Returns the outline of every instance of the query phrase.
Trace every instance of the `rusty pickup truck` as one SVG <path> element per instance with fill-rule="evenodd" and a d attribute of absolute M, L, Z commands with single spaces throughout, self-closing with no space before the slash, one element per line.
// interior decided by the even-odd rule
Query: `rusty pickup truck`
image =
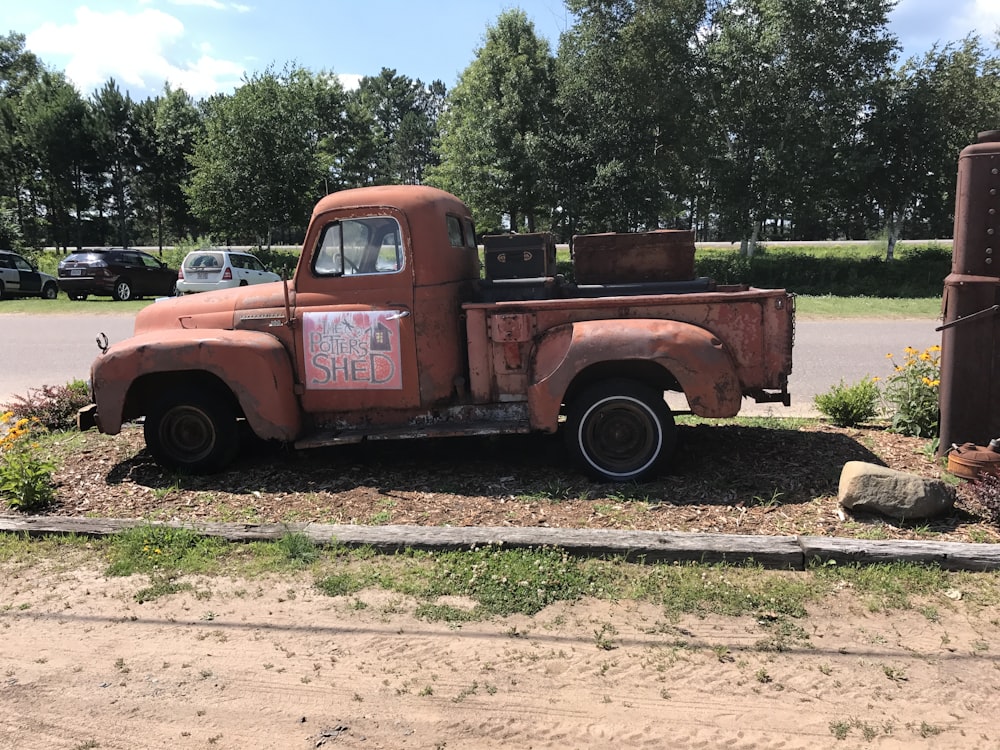
<path fill-rule="evenodd" d="M 238 454 L 241 431 L 302 448 L 381 439 L 564 431 L 568 449 L 583 470 L 602 481 L 643 480 L 664 467 L 675 447 L 676 429 L 665 391 L 683 392 L 691 414 L 718 419 L 737 415 L 744 397 L 787 404 L 794 325 L 794 297 L 785 291 L 718 285 L 706 278 L 605 284 L 568 281 L 554 272 L 554 247 L 538 278 L 484 278 L 470 211 L 457 197 L 427 186 L 386 186 L 346 190 L 323 197 L 315 207 L 292 280 L 158 301 L 139 312 L 132 337 L 104 349 L 91 366 L 92 405 L 81 412 L 79 426 L 117 435 L 125 422 L 142 418 L 146 447 L 160 465 L 186 472 L 214 472 L 226 467 Z M 491 261 L 529 258 L 515 243 Z"/>

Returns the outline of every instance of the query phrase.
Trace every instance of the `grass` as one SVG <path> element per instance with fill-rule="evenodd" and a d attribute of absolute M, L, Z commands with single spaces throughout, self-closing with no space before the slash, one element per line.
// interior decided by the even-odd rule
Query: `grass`
<path fill-rule="evenodd" d="M 828 295 L 818 296 L 801 295 L 796 297 L 796 313 L 799 318 L 870 318 L 896 319 L 917 318 L 937 319 L 941 316 L 941 297 L 923 298 L 903 298 L 845 297 Z"/>
<path fill-rule="evenodd" d="M 0 562 L 24 566 L 82 560 L 96 552 L 107 562 L 106 575 L 148 574 L 150 582 L 135 595 L 144 601 L 193 589 L 183 578 L 188 574 L 253 576 L 310 569 L 316 590 L 329 596 L 347 596 L 372 587 L 415 600 L 418 617 L 452 623 L 513 614 L 533 615 L 552 603 L 590 597 L 612 601 L 629 600 L 653 603 L 671 620 L 684 614 L 736 616 L 751 615 L 768 624 L 769 637 L 760 650 L 779 650 L 809 644 L 805 632 L 791 621 L 806 616 L 807 609 L 846 588 L 875 612 L 911 609 L 931 598 L 956 589 L 982 607 L 996 606 L 1000 598 L 1000 573 L 975 574 L 945 571 L 937 567 L 898 563 L 863 566 L 814 565 L 804 573 L 766 570 L 756 565 L 639 564 L 616 558 L 577 558 L 555 548 L 513 549 L 491 546 L 465 551 L 437 552 L 408 551 L 387 555 L 337 546 L 319 548 L 300 535 L 290 535 L 273 542 L 238 544 L 165 527 L 144 527 L 97 540 L 74 537 L 27 538 L 22 535 L 0 533 Z M 613 645 L 614 633 L 606 628 L 595 631 L 595 643 L 600 649 Z M 443 595 L 469 598 L 474 606 L 462 609 L 438 601 Z"/>

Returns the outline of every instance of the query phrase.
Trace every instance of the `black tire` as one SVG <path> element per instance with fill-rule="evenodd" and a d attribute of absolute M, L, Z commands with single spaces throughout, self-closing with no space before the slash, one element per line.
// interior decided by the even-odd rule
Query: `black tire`
<path fill-rule="evenodd" d="M 188 473 L 211 473 L 220 471 L 231 463 L 239 452 L 239 435 L 235 410 L 230 396 L 211 389 L 178 388 L 163 395 L 150 410 L 144 421 L 144 437 L 148 449 L 158 464 L 166 468 Z"/>
<path fill-rule="evenodd" d="M 127 301 L 134 298 L 131 282 L 128 279 L 120 278 L 115 281 L 115 283 L 112 296 L 115 301 Z"/>
<path fill-rule="evenodd" d="M 241 280 L 238 286 L 243 287 L 248 286 L 248 284 L 247 280 L 243 279 L 244 280 Z"/>
<path fill-rule="evenodd" d="M 672 454 L 676 443 L 676 429 L 673 418 L 661 392 L 638 381 L 615 379 L 594 384 L 581 391 L 568 406 L 565 429 L 568 448 L 585 472 L 602 481 L 641 481 L 655 475 Z"/>
<path fill-rule="evenodd" d="M 44 285 L 41 294 L 41 298 L 48 300 L 55 300 L 58 295 L 58 286 L 53 283 L 48 283 Z"/>
<path fill-rule="evenodd" d="M 5 291 L 5 287 L 2 281 L 0 281 L 0 299 L 4 298 Z"/>

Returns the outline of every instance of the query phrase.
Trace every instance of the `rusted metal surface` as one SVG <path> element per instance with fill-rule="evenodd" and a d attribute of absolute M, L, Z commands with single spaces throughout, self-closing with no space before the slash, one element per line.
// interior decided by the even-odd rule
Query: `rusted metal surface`
<path fill-rule="evenodd" d="M 658 230 L 644 233 L 613 233 L 578 235 L 573 238 L 573 262 L 576 281 L 581 284 L 631 283 L 651 281 L 680 281 L 694 279 L 694 231 L 678 230 Z"/>
<path fill-rule="evenodd" d="M 995 441 L 991 441 L 991 446 L 982 446 L 971 443 L 951 447 L 948 452 L 948 471 L 953 474 L 964 478 L 974 480 L 987 473 L 1000 475 L 1000 453 L 993 447 L 998 445 Z"/>
<path fill-rule="evenodd" d="M 155 389 L 159 395 L 174 383 L 182 384 L 188 374 L 194 372 L 211 374 L 227 385 L 236 397 L 251 426 L 258 435 L 268 439 L 291 440 L 301 432 L 301 413 L 294 394 L 294 374 L 285 349 L 273 336 L 251 331 L 191 331 L 176 329 L 140 334 L 112 346 L 94 362 L 91 373 L 94 396 L 99 408 L 96 420 L 102 433 L 117 434 L 124 420 L 135 418 L 146 413 L 136 400 L 144 377 L 157 376 Z"/>
<path fill-rule="evenodd" d="M 731 417 L 738 413 L 742 394 L 737 368 L 725 344 L 706 329 L 677 320 L 617 320 L 613 333 L 600 321 L 582 321 L 560 329 L 551 330 L 538 344 L 534 364 L 535 380 L 528 390 L 533 428 L 549 431 L 555 431 L 562 398 L 575 378 L 589 368 L 607 363 L 654 362 L 674 377 L 686 395 L 694 413 L 706 417 Z"/>
<path fill-rule="evenodd" d="M 502 302 L 480 291 L 478 257 L 468 209 L 455 197 L 434 188 L 407 186 L 349 190 L 322 198 L 315 208 L 293 281 L 202 294 L 157 303 L 138 315 L 135 337 L 111 348 L 92 368 L 100 429 L 117 433 L 122 420 L 142 415 L 162 384 L 208 375 L 232 390 L 255 433 L 305 446 L 377 438 L 554 430 L 568 396 L 596 377 L 634 377 L 658 387 L 684 390 L 694 414 L 713 417 L 735 416 L 745 395 L 786 400 L 794 321 L 793 298 L 784 291 L 700 284 L 668 292 L 650 287 L 624 295 L 591 290 L 586 297 L 519 298 Z M 691 233 L 653 232 L 647 246 L 641 237 L 612 280 L 690 276 L 687 256 Z M 347 231 L 371 230 L 351 248 L 363 248 L 366 267 L 346 271 Z M 664 266 L 660 250 L 676 241 L 684 250 Z M 340 265 L 318 265 L 313 261 L 340 248 Z M 547 254 L 542 270 L 554 270 L 554 259 Z M 392 254 L 387 265 L 378 265 L 387 246 Z M 627 247 L 620 235 L 609 242 Z"/>
<path fill-rule="evenodd" d="M 939 453 L 943 454 L 953 443 L 985 443 L 1000 433 L 1000 350 L 997 345 L 1000 332 L 1000 316 L 989 310 L 1000 302 L 1000 150 L 1000 133 L 993 131 L 980 135 L 980 141 L 964 149 L 959 157 L 952 268 L 944 284 L 941 368 L 939 399 L 941 411 Z"/>

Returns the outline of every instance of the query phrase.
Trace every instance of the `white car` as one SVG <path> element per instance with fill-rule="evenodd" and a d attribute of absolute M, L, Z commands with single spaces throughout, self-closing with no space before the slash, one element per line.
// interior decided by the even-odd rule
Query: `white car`
<path fill-rule="evenodd" d="M 0 250 L 0 300 L 6 296 L 37 296 L 47 299 L 56 299 L 59 289 L 57 279 L 50 275 L 41 272 L 26 259 L 17 253 L 5 250 Z"/>
<path fill-rule="evenodd" d="M 178 272 L 177 287 L 178 294 L 185 294 L 280 281 L 280 276 L 266 269 L 259 259 L 252 254 L 221 249 L 208 249 L 191 252 L 186 256 Z"/>

